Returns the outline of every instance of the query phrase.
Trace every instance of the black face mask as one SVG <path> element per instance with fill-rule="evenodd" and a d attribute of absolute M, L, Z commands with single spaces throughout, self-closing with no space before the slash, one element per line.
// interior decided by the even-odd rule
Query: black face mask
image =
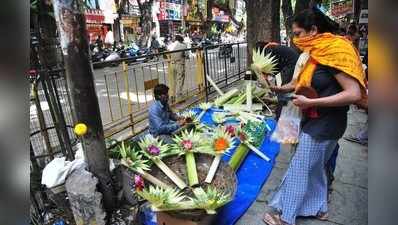
<path fill-rule="evenodd" d="M 168 95 L 160 95 L 158 99 L 159 99 L 159 100 L 163 106 L 167 106 L 168 105 L 168 101 L 169 97 Z"/>

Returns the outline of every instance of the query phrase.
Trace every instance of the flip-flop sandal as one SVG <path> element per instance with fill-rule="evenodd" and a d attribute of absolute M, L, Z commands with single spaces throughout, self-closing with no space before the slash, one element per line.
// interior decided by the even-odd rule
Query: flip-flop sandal
<path fill-rule="evenodd" d="M 329 217 L 328 213 L 324 212 L 321 212 L 317 214 L 316 218 L 319 220 L 323 221 L 327 221 L 328 219 L 328 215 Z"/>
<path fill-rule="evenodd" d="M 277 214 L 266 213 L 264 216 L 263 220 L 266 224 L 271 225 L 290 225 L 281 220 L 280 216 Z"/>

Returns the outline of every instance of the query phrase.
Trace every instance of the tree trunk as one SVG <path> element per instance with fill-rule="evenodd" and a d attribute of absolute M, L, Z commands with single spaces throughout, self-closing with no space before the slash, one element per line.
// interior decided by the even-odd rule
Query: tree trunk
<path fill-rule="evenodd" d="M 153 0 L 148 1 L 143 3 L 140 3 L 140 1 L 137 1 L 139 5 L 140 13 L 141 13 L 140 24 L 142 32 L 142 34 L 139 40 L 139 46 L 144 48 L 147 47 L 151 32 L 153 28 L 152 21 L 152 8 Z"/>
<path fill-rule="evenodd" d="M 251 63 L 253 47 L 257 41 L 273 41 L 280 42 L 280 0 L 271 1 L 255 0 L 251 0 L 247 2 L 247 28 L 248 56 L 248 60 L 249 66 Z"/>
<path fill-rule="evenodd" d="M 296 14 L 304 10 L 312 7 L 316 4 L 316 0 L 297 0 L 296 3 L 295 8 L 295 12 L 294 10 L 295 14 Z"/>
<path fill-rule="evenodd" d="M 95 90 L 94 75 L 89 57 L 89 46 L 87 38 L 87 31 L 81 1 L 55 0 L 53 2 L 55 15 L 61 39 L 61 45 L 65 63 L 66 76 L 68 89 L 72 103 L 72 111 L 74 115 L 75 121 L 86 124 L 88 128 L 87 132 L 81 139 L 85 157 L 89 169 L 99 180 L 99 188 L 103 195 L 104 205 L 107 211 L 110 212 L 114 209 L 115 202 L 111 176 L 109 169 L 109 160 L 105 144 L 103 128 L 98 101 L 98 98 Z"/>
<path fill-rule="evenodd" d="M 293 11 L 292 4 L 291 0 L 282 0 L 282 11 L 284 20 L 284 24 L 286 29 L 286 33 L 289 40 L 292 36 L 292 30 L 291 26 L 292 26 L 293 15 Z"/>

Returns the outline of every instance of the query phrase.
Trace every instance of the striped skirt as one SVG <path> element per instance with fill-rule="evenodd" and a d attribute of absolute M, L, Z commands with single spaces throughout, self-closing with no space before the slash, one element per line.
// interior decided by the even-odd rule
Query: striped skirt
<path fill-rule="evenodd" d="M 283 179 L 278 191 L 273 198 L 270 205 L 281 213 L 282 220 L 290 224 L 295 224 L 296 216 L 315 216 L 321 212 L 327 212 L 327 179 L 325 169 L 325 165 L 337 144 L 337 140 L 317 140 L 305 133 L 301 133 L 296 151 L 291 161 L 288 169 Z"/>

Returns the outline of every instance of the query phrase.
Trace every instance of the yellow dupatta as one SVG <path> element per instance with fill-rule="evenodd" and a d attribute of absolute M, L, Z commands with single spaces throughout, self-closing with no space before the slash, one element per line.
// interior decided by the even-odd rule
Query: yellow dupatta
<path fill-rule="evenodd" d="M 310 53 L 310 57 L 298 77 L 295 87 L 297 91 L 301 87 L 310 87 L 311 85 L 313 75 L 318 63 L 327 66 L 337 69 L 343 72 L 357 80 L 361 86 L 363 91 L 366 89 L 365 82 L 365 75 L 360 57 L 358 52 L 349 40 L 341 36 L 334 35 L 330 33 L 324 33 L 313 36 L 301 38 L 294 38 L 293 42 L 301 51 Z"/>

